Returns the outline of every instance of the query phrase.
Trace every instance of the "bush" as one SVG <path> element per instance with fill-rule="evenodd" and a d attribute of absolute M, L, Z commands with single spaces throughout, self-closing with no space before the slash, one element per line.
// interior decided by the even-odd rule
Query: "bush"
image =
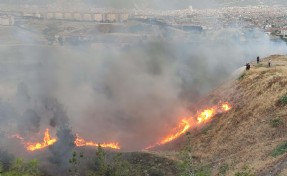
<path fill-rule="evenodd" d="M 116 154 L 112 159 L 108 160 L 108 155 L 106 151 L 100 146 L 99 146 L 97 151 L 96 153 L 96 157 L 94 161 L 94 169 L 87 172 L 86 175 L 91 176 L 107 176 L 105 175 L 112 176 L 128 176 L 132 175 L 131 172 L 131 168 L 130 163 L 129 163 L 124 159 L 123 158 L 121 153 Z"/>
<path fill-rule="evenodd" d="M 4 171 L 8 170 L 11 164 L 14 159 L 14 157 L 6 151 L 4 151 L 0 149 L 0 163 L 1 161 L 3 171 Z"/>
<path fill-rule="evenodd" d="M 236 172 L 235 175 L 236 176 L 255 176 L 254 172 L 253 174 L 252 171 L 248 168 L 244 168 L 243 171 Z"/>
<path fill-rule="evenodd" d="M 276 128 L 280 126 L 284 125 L 284 123 L 281 117 L 277 117 L 273 119 L 270 121 L 270 124 L 272 128 Z"/>
<path fill-rule="evenodd" d="M 274 157 L 284 154 L 287 150 L 287 141 L 285 141 L 285 142 L 277 146 L 272 152 L 272 156 Z"/>
<path fill-rule="evenodd" d="M 156 168 L 151 168 L 149 175 L 152 176 L 164 176 L 165 174 L 160 170 Z"/>
<path fill-rule="evenodd" d="M 222 176 L 226 175 L 226 174 L 229 169 L 229 165 L 227 164 L 223 164 L 219 169 L 219 175 Z"/>
<path fill-rule="evenodd" d="M 281 105 L 287 105 L 287 94 L 283 95 L 282 97 L 280 97 L 279 101 Z"/>
<path fill-rule="evenodd" d="M 180 152 L 179 154 L 179 158 L 181 162 L 179 162 L 177 167 L 178 171 L 179 171 L 178 176 L 184 176 L 195 175 L 195 169 L 194 162 L 192 156 L 191 138 L 191 133 L 189 132 L 186 133 L 187 141 L 187 142 Z"/>
<path fill-rule="evenodd" d="M 15 159 L 17 160 L 13 161 L 11 167 L 8 171 L 3 173 L 4 176 L 39 176 L 43 175 L 40 171 L 39 167 L 38 166 L 38 161 L 36 160 L 31 160 L 26 162 L 22 159 Z"/>
<path fill-rule="evenodd" d="M 211 171 L 210 167 L 206 166 L 202 166 L 204 167 L 198 168 L 200 169 L 195 172 L 195 176 L 210 176 L 211 175 Z"/>
<path fill-rule="evenodd" d="M 211 175 L 211 171 L 209 166 L 195 164 L 195 163 L 193 160 L 192 154 L 191 137 L 191 133 L 189 132 L 186 133 L 187 141 L 187 142 L 180 152 L 179 154 L 179 158 L 181 161 L 180 163 L 179 161 L 177 168 L 179 172 L 178 171 L 178 176 L 209 176 Z"/>
<path fill-rule="evenodd" d="M 0 176 L 1 174 L 1 173 L 5 172 L 4 171 L 3 165 L 0 161 Z"/>

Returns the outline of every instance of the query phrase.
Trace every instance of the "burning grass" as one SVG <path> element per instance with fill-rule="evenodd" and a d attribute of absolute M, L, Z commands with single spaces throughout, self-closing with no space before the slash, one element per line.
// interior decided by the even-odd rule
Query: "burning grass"
<path fill-rule="evenodd" d="M 100 146 L 104 148 L 120 149 L 120 147 L 118 143 L 101 143 L 103 144 L 96 143 L 92 141 L 87 141 L 79 136 L 77 133 L 76 136 L 75 142 L 74 142 L 77 147 L 88 146 L 94 147 L 98 147 Z"/>
<path fill-rule="evenodd" d="M 45 148 L 48 146 L 53 145 L 55 142 L 56 144 L 57 139 L 55 138 L 51 138 L 49 131 L 49 129 L 47 128 L 44 135 L 43 141 L 40 144 L 39 142 L 33 143 L 25 143 L 26 147 L 27 150 L 29 151 L 33 151 Z"/>
<path fill-rule="evenodd" d="M 217 114 L 231 110 L 232 106 L 228 103 L 222 103 L 222 104 L 208 108 L 203 110 L 199 110 L 195 117 L 193 116 L 188 117 L 181 120 L 176 128 L 172 129 L 170 133 L 156 144 L 150 146 L 145 148 L 146 149 L 150 149 L 160 145 L 163 145 L 172 141 L 176 139 L 185 133 L 192 128 L 196 127 L 207 123 Z"/>
<path fill-rule="evenodd" d="M 49 132 L 49 129 L 47 128 L 44 134 L 44 137 L 42 142 L 25 142 L 24 138 L 19 135 L 20 134 L 12 135 L 11 138 L 15 138 L 21 141 L 21 142 L 26 148 L 26 150 L 31 151 L 33 151 L 43 149 L 56 143 L 57 141 L 57 139 L 56 138 L 52 138 Z M 78 147 L 88 146 L 93 147 L 98 147 L 100 146 L 104 148 L 119 149 L 120 149 L 120 145 L 119 144 L 115 142 L 107 143 L 101 143 L 103 144 L 92 142 L 94 141 L 87 141 L 79 136 L 77 133 L 74 142 L 75 146 Z"/>
<path fill-rule="evenodd" d="M 232 102 L 233 110 L 228 113 L 220 115 L 224 118 L 217 118 L 212 124 L 212 128 L 208 129 L 208 132 L 204 132 L 193 136 L 192 141 L 194 155 L 198 158 L 198 162 L 209 163 L 214 163 L 213 168 L 213 172 L 218 173 L 226 169 L 218 166 L 219 163 L 233 163 L 226 175 L 233 175 L 237 172 L 243 174 L 248 172 L 237 170 L 247 163 L 249 166 L 253 167 L 256 174 L 272 163 L 277 163 L 280 158 L 272 158 L 270 155 L 284 154 L 287 150 L 287 144 L 283 141 L 287 141 L 286 130 L 286 116 L 287 112 L 283 105 L 277 106 L 276 102 L 286 94 L 287 71 L 286 67 L 287 63 L 286 56 L 276 61 L 277 56 L 271 56 L 267 61 L 271 59 L 275 64 L 279 63 L 285 66 L 278 66 L 269 68 L 263 67 L 253 67 L 248 71 L 244 71 L 244 78 L 240 80 L 238 77 L 223 85 L 211 92 L 209 96 L 202 100 L 202 104 L 206 104 L 206 102 L 212 102 L 223 99 Z M 272 144 L 281 144 L 277 147 Z M 263 175 L 267 175 L 267 170 Z"/>

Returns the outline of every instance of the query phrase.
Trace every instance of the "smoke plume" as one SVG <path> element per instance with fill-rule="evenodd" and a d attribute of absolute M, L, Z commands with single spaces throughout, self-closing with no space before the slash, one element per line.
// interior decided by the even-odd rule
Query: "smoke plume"
<path fill-rule="evenodd" d="M 16 45 L 8 45 L 4 42 L 0 47 L 1 58 L 0 63 L 0 110 L 1 130 L 8 134 L 21 133 L 24 137 L 32 139 L 46 128 L 50 128 L 56 134 L 58 141 L 50 150 L 55 157 L 50 161 L 62 163 L 61 158 L 67 157 L 74 146 L 72 142 L 76 132 L 86 139 L 101 143 L 118 141 L 123 150 L 139 150 L 155 143 L 169 132 L 177 123 L 179 119 L 191 113 L 189 107 L 201 97 L 224 81 L 235 69 L 254 59 L 258 56 L 263 57 L 273 54 L 286 54 L 287 48 L 285 43 L 281 41 L 271 41 L 268 36 L 258 30 L 248 30 L 237 28 L 231 28 L 218 31 L 197 33 L 182 31 L 171 27 L 139 24 L 138 28 L 148 29 L 149 34 L 128 42 L 121 41 L 130 41 L 128 37 L 96 33 L 101 39 L 101 47 L 80 43 L 61 46 L 38 43 L 43 34 L 26 31 L 15 26 L 7 29 L 2 41 L 10 40 L 20 42 Z M 136 37 L 138 32 L 131 32 Z M 5 144 L 8 149 L 9 144 Z"/>

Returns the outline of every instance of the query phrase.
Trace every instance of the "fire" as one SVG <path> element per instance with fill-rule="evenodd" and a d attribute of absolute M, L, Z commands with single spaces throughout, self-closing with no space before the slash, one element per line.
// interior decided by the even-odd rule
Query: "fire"
<path fill-rule="evenodd" d="M 200 125 L 209 122 L 216 114 L 226 112 L 232 109 L 232 106 L 228 103 L 224 103 L 218 106 L 214 106 L 198 112 L 196 116 L 191 116 L 187 118 L 183 118 L 175 128 L 171 130 L 171 133 L 167 135 L 157 143 L 154 145 L 148 147 L 145 149 L 149 149 L 159 145 L 162 145 L 170 142 L 176 139 L 193 127 L 197 125 Z M 34 143 L 29 142 L 25 142 L 24 138 L 17 134 L 16 135 L 12 135 L 11 138 L 16 138 L 22 142 L 25 146 L 28 151 L 33 151 L 45 148 L 57 142 L 57 138 L 51 138 L 48 127 L 45 131 L 43 141 Z M 74 143 L 76 147 L 81 147 L 85 146 L 98 147 L 100 146 L 104 148 L 120 149 L 120 148 L 119 144 L 115 142 L 109 143 L 96 143 L 92 141 L 87 141 L 79 136 L 77 133 L 75 139 Z"/>
<path fill-rule="evenodd" d="M 194 117 L 192 116 L 187 118 L 183 118 L 180 122 L 177 127 L 173 129 L 171 133 L 165 137 L 156 144 L 148 147 L 145 149 L 149 149 L 159 145 L 162 145 L 172 141 L 188 131 L 188 130 L 196 125 L 197 122 L 197 125 L 203 124 L 209 122 L 216 114 L 229 111 L 232 107 L 227 103 L 224 103 L 220 105 L 222 106 L 215 106 L 211 108 L 206 109 L 198 112 L 197 115 L 196 119 L 196 123 L 191 123 L 194 122 Z"/>
<path fill-rule="evenodd" d="M 77 134 L 76 133 L 76 138 L 74 142 L 77 147 L 88 146 L 96 147 L 100 146 L 104 148 L 120 149 L 120 147 L 118 143 L 106 143 L 100 144 L 90 141 L 86 141 Z"/>
<path fill-rule="evenodd" d="M 197 120 L 199 124 L 205 122 L 209 120 L 213 117 L 215 113 L 215 109 L 211 108 L 213 109 L 207 109 L 200 113 L 199 112 L 199 117 L 198 115 Z"/>
<path fill-rule="evenodd" d="M 183 119 L 179 124 L 178 127 L 177 127 L 172 131 L 175 131 L 175 133 L 168 136 L 163 139 L 160 143 L 160 144 L 164 144 L 169 142 L 177 138 L 186 132 L 187 132 L 187 130 L 191 127 L 190 123 L 187 119 Z"/>
<path fill-rule="evenodd" d="M 47 147 L 57 142 L 57 139 L 55 138 L 51 138 L 48 127 L 44 133 L 44 137 L 42 142 L 37 142 L 33 143 L 29 142 L 25 142 L 24 138 L 19 135 L 20 134 L 11 135 L 10 138 L 15 138 L 21 141 L 21 142 L 24 146 L 25 144 L 26 150 L 31 151 L 39 150 Z M 100 146 L 104 148 L 120 149 L 120 147 L 118 143 L 106 143 L 100 144 L 90 141 L 86 141 L 77 134 L 74 142 L 75 146 L 80 147 L 85 146 L 89 146 L 96 147 Z"/>
<path fill-rule="evenodd" d="M 222 108 L 226 111 L 228 111 L 232 108 L 231 107 L 229 104 L 225 103 L 226 104 L 222 104 Z"/>
<path fill-rule="evenodd" d="M 26 143 L 26 149 L 29 151 L 33 151 L 45 148 L 48 146 L 52 145 L 58 140 L 55 138 L 51 138 L 48 127 L 45 132 L 43 142 L 41 143 Z"/>

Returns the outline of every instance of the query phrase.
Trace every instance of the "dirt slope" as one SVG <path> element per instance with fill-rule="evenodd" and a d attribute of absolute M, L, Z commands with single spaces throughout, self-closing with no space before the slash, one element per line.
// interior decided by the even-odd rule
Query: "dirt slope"
<path fill-rule="evenodd" d="M 198 161 L 212 166 L 212 175 L 220 175 L 220 168 L 228 166 L 226 175 L 233 175 L 237 172 L 247 168 L 257 175 L 278 175 L 280 174 L 287 175 L 287 162 L 287 154 L 280 155 L 276 157 L 271 156 L 272 151 L 280 144 L 287 140 L 287 106 L 283 106 L 278 103 L 278 99 L 282 96 L 287 93 L 287 56 L 280 56 L 276 55 L 264 59 L 260 64 L 252 63 L 251 70 L 247 71 L 243 70 L 238 72 L 233 78 L 215 90 L 199 103 L 199 105 L 212 104 L 222 101 L 229 101 L 233 106 L 232 110 L 224 114 L 217 115 L 214 120 L 204 130 L 193 136 L 193 155 Z M 267 67 L 267 63 L 270 58 L 272 61 L 272 68 Z M 278 118 L 279 124 L 274 126 Z"/>

